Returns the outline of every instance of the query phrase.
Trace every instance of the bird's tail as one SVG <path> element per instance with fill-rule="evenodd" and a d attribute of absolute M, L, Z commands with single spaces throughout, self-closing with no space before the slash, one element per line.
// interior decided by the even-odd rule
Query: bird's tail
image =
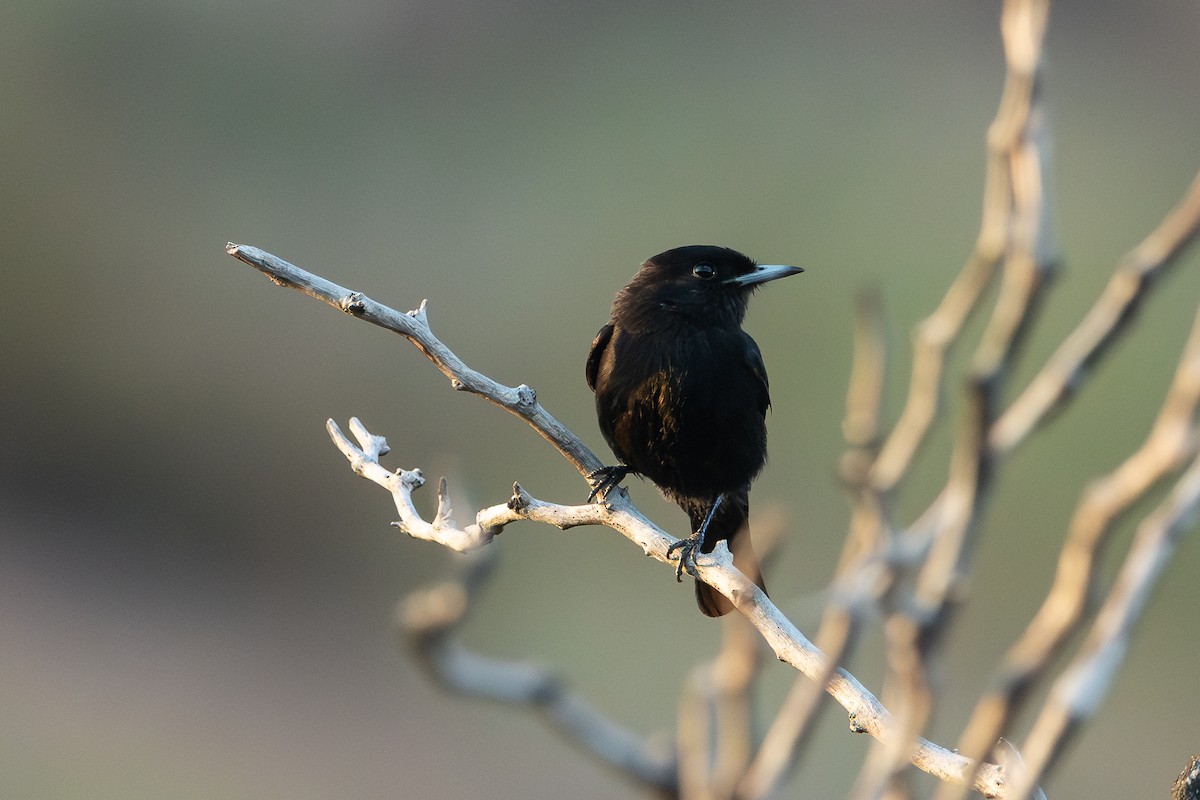
<path fill-rule="evenodd" d="M 701 552 L 711 552 L 718 540 L 725 540 L 732 554 L 734 566 L 765 592 L 766 588 L 762 575 L 759 561 L 751 542 L 748 520 L 749 507 L 748 489 L 728 494 L 710 523 Z M 725 596 L 701 581 L 695 581 L 695 590 L 697 605 L 704 614 L 710 617 L 722 616 L 733 610 L 733 604 Z M 697 530 L 707 514 L 708 508 L 697 508 L 690 503 L 686 509 L 692 524 L 693 532 Z"/>

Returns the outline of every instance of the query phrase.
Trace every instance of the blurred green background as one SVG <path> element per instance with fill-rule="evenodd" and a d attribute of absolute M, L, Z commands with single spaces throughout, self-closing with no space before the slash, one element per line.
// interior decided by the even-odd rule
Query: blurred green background
<path fill-rule="evenodd" d="M 223 252 L 227 240 L 257 245 L 404 310 L 429 297 L 434 330 L 473 366 L 506 383 L 529 382 L 549 409 L 603 453 L 582 373 L 585 352 L 615 293 L 644 257 L 677 244 L 712 241 L 809 271 L 758 296 L 748 320 L 772 373 L 771 460 L 754 493 L 757 509 L 778 508 L 791 521 L 786 546 L 769 575 L 774 597 L 805 631 L 814 628 L 848 515 L 835 477 L 854 293 L 869 286 L 881 291 L 895 345 L 888 413 L 894 419 L 906 383 L 908 330 L 929 310 L 970 249 L 978 226 L 984 135 L 1002 86 L 997 2 L 684 3 L 414 2 L 280 3 L 10 0 L 0 14 L 0 244 L 0 377 L 0 796 L 18 798 L 640 797 L 639 793 L 521 713 L 441 695 L 425 682 L 389 627 L 395 600 L 446 571 L 449 555 L 394 533 L 389 498 L 351 473 L 322 430 L 325 418 L 357 415 L 393 443 L 392 463 L 449 476 L 460 517 L 505 497 L 515 479 L 543 498 L 581 502 L 586 486 L 531 431 L 477 399 L 455 394 L 411 346 L 264 280 Z M 1057 2 L 1049 28 L 1046 95 L 1055 142 L 1054 201 L 1066 260 L 1016 378 L 1025 379 L 1091 302 L 1118 258 L 1155 224 L 1200 167 L 1200 6 L 1190 0 L 1131 3 Z M 1117 463 L 1145 434 L 1197 305 L 1200 259 L 1192 255 L 1156 289 L 1136 328 L 1096 373 L 1073 409 L 1007 462 L 979 549 L 972 606 L 959 617 L 940 674 L 945 701 L 929 734 L 952 746 L 979 689 L 1044 592 L 1069 511 L 1087 479 Z M 608 713 L 645 732 L 671 727 L 678 680 L 717 644 L 720 628 L 694 612 L 690 591 L 611 532 L 512 526 L 499 542 L 503 565 L 467 631 L 471 645 L 552 666 Z M 1048 784 L 1051 798 L 1161 797 L 1200 740 L 1196 695 L 1196 541 L 1185 539 L 1140 627 L 1117 686 Z M 843 797 L 867 745 L 832 707 L 786 797 Z M 938 434 L 907 490 L 905 512 L 919 511 L 941 481 L 948 434 Z M 880 647 L 873 635 L 851 667 L 878 690 Z M 677 533 L 684 517 L 635 483 L 635 499 Z M 763 707 L 777 703 L 791 675 L 768 664 Z M 1128 543 L 1128 525 L 1109 550 L 1108 574 Z"/>

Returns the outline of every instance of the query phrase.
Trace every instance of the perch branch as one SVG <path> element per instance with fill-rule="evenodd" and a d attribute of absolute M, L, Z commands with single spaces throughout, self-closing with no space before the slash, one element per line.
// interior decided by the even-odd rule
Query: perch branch
<path fill-rule="evenodd" d="M 779 788 L 797 761 L 826 695 L 826 686 L 854 643 L 859 624 L 858 610 L 842 603 L 830 603 L 825 610 L 815 644 L 827 657 L 820 672 L 810 679 L 799 678 L 793 682 L 746 773 L 737 786 L 736 797 L 740 800 L 758 800 L 772 796 Z"/>
<path fill-rule="evenodd" d="M 692 704 L 694 712 L 707 708 L 698 728 L 691 731 L 684 723 L 686 696 L 680 704 L 681 724 L 679 730 L 681 766 L 688 757 L 685 738 L 689 739 L 692 752 L 702 757 L 694 758 L 703 768 L 695 772 L 685 771 L 681 776 L 681 783 L 686 790 L 690 777 L 708 777 L 697 797 L 733 798 L 755 752 L 756 742 L 753 695 L 763 671 L 763 650 L 760 637 L 741 615 L 731 614 L 722 619 L 723 637 L 721 649 L 712 661 L 695 669 L 688 684 L 694 697 L 703 702 Z M 784 515 L 769 508 L 758 514 L 755 531 L 756 545 L 761 564 L 765 566 L 774 560 L 785 528 Z M 688 791 L 683 791 L 683 798 L 691 797 Z"/>
<path fill-rule="evenodd" d="M 582 473 L 589 473 L 601 464 L 579 439 L 537 404 L 529 387 L 508 388 L 470 369 L 430 332 L 424 308 L 406 315 L 316 276 L 257 248 L 229 243 L 227 252 L 268 275 L 276 284 L 296 288 L 330 305 L 406 336 L 448 377 L 455 388 L 470 390 L 521 417 L 551 443 Z M 593 524 L 609 527 L 637 544 L 645 554 L 674 567 L 674 561 L 666 551 L 675 540 L 641 514 L 623 491 L 610 494 L 608 502 L 579 506 L 565 506 L 537 501 L 518 488 L 509 503 L 484 510 L 476 538 L 497 527 L 520 518 L 562 526 Z M 696 564 L 696 576 L 728 598 L 761 635 L 778 658 L 809 677 L 822 676 L 826 658 L 745 575 L 732 566 L 732 559 L 724 542 Z M 894 735 L 890 714 L 873 694 L 845 669 L 835 669 L 825 688 L 850 714 L 852 730 L 886 740 Z M 970 763 L 960 755 L 919 737 L 911 754 L 912 764 L 941 780 L 963 780 Z M 987 797 L 1005 797 L 1005 777 L 1002 768 L 989 764 L 976 774 L 973 787 Z M 349 446 L 348 459 L 357 473 L 374 481 L 374 470 L 354 466 L 371 455 L 335 433 L 335 426 L 329 431 L 340 449 Z M 448 517 L 413 529 L 438 532 L 436 536 L 458 541 L 458 535 L 446 532 L 451 525 Z M 362 428 L 373 453 L 387 453 L 387 445 Z M 394 485 L 410 496 L 421 482 L 400 480 Z M 471 542 L 472 534 L 463 534 L 463 541 Z"/>
<path fill-rule="evenodd" d="M 825 656 L 783 615 L 764 593 L 732 565 L 732 558 L 723 542 L 696 564 L 699 577 L 728 597 L 772 649 L 777 658 L 811 678 L 825 676 Z M 529 520 L 564 528 L 579 525 L 601 525 L 613 529 L 640 546 L 644 553 L 666 564 L 674 564 L 666 551 L 675 540 L 642 515 L 623 493 L 610 495 L 610 502 L 568 507 L 535 499 L 517 485 L 509 502 L 479 512 L 488 521 L 475 524 L 498 526 L 517 520 Z M 852 730 L 885 740 L 892 735 L 891 715 L 871 692 L 846 670 L 839 668 L 833 671 L 825 685 L 830 695 L 850 713 Z M 911 763 L 942 780 L 962 780 L 969 763 L 959 755 L 919 737 L 915 745 Z M 974 787 L 987 797 L 1005 797 L 1005 778 L 1002 768 L 989 764 L 976 775 Z M 447 516 L 432 523 L 417 519 L 418 530 L 441 529 L 436 540 L 456 541 L 459 535 L 445 530 L 454 524 Z M 384 486 L 391 492 L 394 486 L 409 496 L 403 506 L 412 507 L 411 494 L 421 483 L 400 481 Z M 364 437 L 382 452 L 387 452 L 387 444 L 358 424 Z M 352 464 L 370 459 L 370 455 L 362 451 L 347 456 Z M 407 523 L 402 519 L 397 525 L 407 533 Z"/>

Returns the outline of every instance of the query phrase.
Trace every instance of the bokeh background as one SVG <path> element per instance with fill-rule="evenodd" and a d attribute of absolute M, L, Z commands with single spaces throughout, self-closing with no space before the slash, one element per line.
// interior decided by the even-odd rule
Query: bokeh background
<path fill-rule="evenodd" d="M 271 284 L 224 253 L 227 239 L 259 246 L 405 310 L 428 298 L 435 331 L 471 364 L 504 382 L 532 384 L 547 407 L 599 449 L 582 360 L 614 294 L 644 257 L 680 243 L 717 242 L 809 270 L 758 295 L 748 320 L 772 374 L 771 461 L 755 490 L 755 505 L 788 515 L 787 544 L 769 576 L 775 598 L 803 629 L 813 630 L 848 515 L 835 475 L 854 293 L 879 290 L 895 346 L 887 413 L 898 412 L 907 375 L 907 334 L 963 262 L 977 231 L 985 134 L 1002 86 L 997 2 L 595 3 L 352 0 L 341 3 L 8 0 L 0 14 L 0 793 L 12 798 L 308 798 L 638 797 L 640 793 L 549 733 L 526 713 L 445 696 L 428 685 L 390 628 L 395 601 L 449 569 L 448 554 L 395 534 L 388 497 L 351 473 L 322 430 L 325 418 L 358 415 L 394 445 L 393 463 L 449 476 L 460 515 L 504 498 L 515 479 L 543 498 L 582 501 L 586 487 L 535 434 L 479 400 L 455 394 L 415 350 L 394 337 Z M 1048 42 L 1047 101 L 1055 139 L 1054 196 L 1065 261 L 1016 379 L 1025 379 L 1094 298 L 1118 258 L 1155 224 L 1200 167 L 1200 6 L 1190 0 L 1071 2 L 1054 4 Z M 502 567 L 466 632 L 474 647 L 551 666 L 608 713 L 645 732 L 671 728 L 678 681 L 716 646 L 720 628 L 694 612 L 690 591 L 611 532 L 514 526 L 501 537 Z M 1088 478 L 1118 462 L 1146 431 L 1197 306 L 1200 261 L 1193 254 L 1156 289 L 1134 332 L 1097 371 L 1073 409 L 1009 460 L 987 519 L 968 610 L 958 619 L 941 673 L 945 702 L 929 733 L 951 745 L 988 675 L 1043 593 L 1070 509 Z M 1118 684 L 1048 784 L 1051 798 L 1160 797 L 1200 741 L 1195 634 L 1197 542 L 1185 540 L 1141 624 Z M 867 745 L 831 707 L 785 797 L 843 797 Z M 948 435 L 941 432 L 908 487 L 904 512 L 921 509 L 941 480 Z M 872 635 L 851 667 L 877 690 L 881 647 Z M 684 519 L 641 484 L 634 498 L 675 531 Z M 762 706 L 777 703 L 792 676 L 769 665 Z M 1108 574 L 1129 541 L 1128 525 L 1109 549 Z"/>

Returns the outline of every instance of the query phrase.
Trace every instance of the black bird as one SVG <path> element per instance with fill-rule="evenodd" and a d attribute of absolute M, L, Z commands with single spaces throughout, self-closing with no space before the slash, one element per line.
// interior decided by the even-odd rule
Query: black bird
<path fill-rule="evenodd" d="M 671 249 L 647 260 L 614 299 L 610 319 L 593 341 L 586 365 L 586 380 L 594 392 L 600 430 L 622 465 L 603 468 L 592 474 L 593 497 L 604 497 L 630 473 L 646 476 L 670 499 L 686 511 L 694 533 L 671 548 L 681 550 L 677 578 L 686 570 L 693 575 L 695 552 L 709 553 L 720 539 L 727 540 L 736 567 L 763 588 L 763 580 L 747 529 L 750 485 L 766 461 L 765 413 L 769 405 L 768 381 L 761 353 L 755 341 L 741 328 L 750 295 L 762 283 L 802 272 L 798 266 L 759 265 L 739 252 L 718 246 L 696 245 Z M 708 616 L 721 616 L 732 609 L 732 603 L 699 580 L 695 584 L 698 608 Z"/>

